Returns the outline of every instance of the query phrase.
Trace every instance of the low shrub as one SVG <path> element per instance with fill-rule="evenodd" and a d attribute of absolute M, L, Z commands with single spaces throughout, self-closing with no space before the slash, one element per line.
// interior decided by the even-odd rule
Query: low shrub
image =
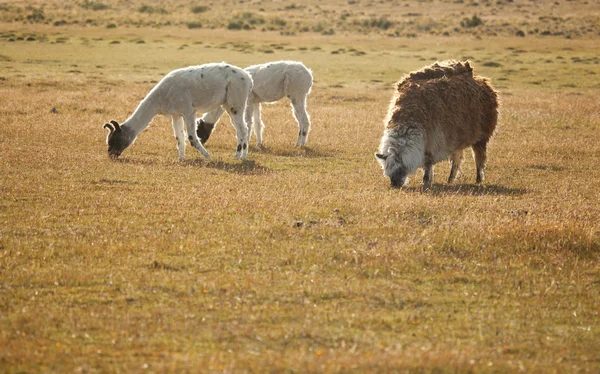
<path fill-rule="evenodd" d="M 477 27 L 481 25 L 483 25 L 483 20 L 476 15 L 473 15 L 470 19 L 468 18 L 464 18 L 461 22 L 461 26 L 465 28 L 470 28 Z"/>

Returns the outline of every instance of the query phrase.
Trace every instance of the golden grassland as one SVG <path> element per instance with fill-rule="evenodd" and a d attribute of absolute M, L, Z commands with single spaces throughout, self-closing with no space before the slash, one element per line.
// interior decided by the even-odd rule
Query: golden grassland
<path fill-rule="evenodd" d="M 334 33 L 251 29 L 238 31 L 217 26 L 219 17 L 201 13 L 217 27 L 187 28 L 193 3 L 170 1 L 151 3 L 166 10 L 160 25 L 127 23 L 131 17 L 151 18 L 139 10 L 145 3 L 103 2 L 112 8 L 94 11 L 73 3 L 44 2 L 44 22 L 26 22 L 26 16 L 43 3 L 0 1 L 0 371 L 5 372 L 440 372 L 594 372 L 600 371 L 600 172 L 597 166 L 600 149 L 600 46 L 594 33 L 515 36 L 505 28 L 454 33 L 451 25 L 410 36 L 390 37 L 387 30 L 347 30 L 331 22 Z M 179 162 L 169 120 L 158 116 L 117 162 L 107 158 L 103 124 L 110 119 L 124 120 L 162 75 L 178 67 L 222 60 L 241 66 L 279 59 L 301 60 L 314 71 L 315 83 L 308 103 L 313 125 L 307 148 L 294 148 L 297 130 L 287 102 L 263 106 L 265 147 L 251 146 L 247 162 L 234 161 L 234 130 L 225 117 L 206 146 L 213 158 L 209 162 L 188 145 L 187 161 Z M 502 100 L 499 128 L 490 146 L 486 183 L 475 187 L 474 164 L 468 153 L 457 185 L 447 185 L 448 164 L 436 166 L 436 182 L 430 191 L 420 191 L 420 171 L 403 190 L 392 190 L 374 158 L 394 80 L 433 61 L 450 58 L 472 60 L 477 73 L 490 77 Z M 240 3 L 269 18 L 282 8 L 318 25 L 332 14 L 299 2 Z M 326 6 L 365 7 L 378 19 L 390 6 L 428 9 L 439 12 L 430 2 L 349 2 Z M 539 3 L 514 1 L 478 7 L 516 26 L 525 13 L 510 13 L 509 6 L 530 10 Z M 586 17 L 597 23 L 586 2 L 560 2 L 564 25 Z M 441 3 L 445 6 L 460 4 L 469 16 L 474 3 Z M 398 29 L 409 26 L 390 16 Z"/>
<path fill-rule="evenodd" d="M 294 35 L 312 33 L 327 35 L 350 33 L 375 34 L 391 36 L 414 37 L 425 34 L 431 35 L 520 36 L 530 35 L 557 36 L 568 38 L 598 37 L 600 24 L 598 5 L 591 0 L 573 0 L 563 1 L 545 0 L 529 1 L 521 0 L 331 0 L 323 2 L 276 0 L 226 0 L 215 2 L 202 2 L 175 0 L 144 1 L 98 0 L 67 1 L 49 0 L 0 0 L 0 20 L 9 23 L 33 23 L 57 26 L 72 25 L 114 28 L 147 27 L 158 28 L 175 26 L 192 29 L 214 29 L 225 28 L 234 30 L 276 31 L 286 35 Z"/>

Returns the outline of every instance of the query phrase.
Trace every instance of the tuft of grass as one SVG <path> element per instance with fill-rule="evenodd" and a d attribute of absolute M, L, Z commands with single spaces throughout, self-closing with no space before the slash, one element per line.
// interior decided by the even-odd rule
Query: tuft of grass
<path fill-rule="evenodd" d="M 87 10 L 97 11 L 111 9 L 111 6 L 102 2 L 96 1 L 84 0 L 84 2 L 80 4 L 80 7 Z"/>
<path fill-rule="evenodd" d="M 493 61 L 483 62 L 482 66 L 489 67 L 493 67 L 495 68 L 503 66 L 501 65 L 503 64 Z"/>
<path fill-rule="evenodd" d="M 187 28 L 190 29 L 198 29 L 203 27 L 203 24 L 200 22 L 188 22 L 187 24 Z"/>
<path fill-rule="evenodd" d="M 227 28 L 230 30 L 252 30 L 261 25 L 265 24 L 266 21 L 264 17 L 257 15 L 252 12 L 242 12 L 234 15 L 232 19 L 228 23 Z"/>
<path fill-rule="evenodd" d="M 31 13 L 26 16 L 26 20 L 33 23 L 39 23 L 43 22 L 46 18 L 43 8 L 33 8 L 31 12 Z"/>
<path fill-rule="evenodd" d="M 204 13 L 210 10 L 210 7 L 202 5 L 197 5 L 199 6 L 193 6 L 191 9 L 192 13 L 198 14 L 199 13 Z"/>
<path fill-rule="evenodd" d="M 484 24 L 483 20 L 476 15 L 474 15 L 470 18 L 463 18 L 463 19 L 460 24 L 464 28 L 474 28 L 480 26 Z"/>
<path fill-rule="evenodd" d="M 248 29 L 252 28 L 248 25 L 247 25 L 240 21 L 232 20 L 231 22 L 230 20 L 227 26 L 227 29 L 232 30 L 237 30 Z"/>
<path fill-rule="evenodd" d="M 362 26 L 366 28 L 375 28 L 383 30 L 387 30 L 394 26 L 394 22 L 390 21 L 387 17 L 383 16 L 382 17 L 376 18 L 372 18 L 367 20 L 363 20 L 362 22 Z"/>
<path fill-rule="evenodd" d="M 144 4 L 139 7 L 137 11 L 141 13 L 154 14 L 168 14 L 168 12 L 165 8 L 161 7 L 157 7 Z"/>

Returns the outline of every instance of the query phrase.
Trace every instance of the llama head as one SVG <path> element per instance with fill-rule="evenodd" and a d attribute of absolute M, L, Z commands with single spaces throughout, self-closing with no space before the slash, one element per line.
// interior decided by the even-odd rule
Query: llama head
<path fill-rule="evenodd" d="M 115 158 L 119 157 L 123 150 L 127 148 L 132 142 L 131 138 L 130 138 L 116 120 L 111 120 L 110 123 L 106 123 L 103 127 L 109 130 L 110 132 L 107 137 L 108 153 L 110 158 Z"/>
<path fill-rule="evenodd" d="M 409 174 L 399 158 L 397 153 L 389 149 L 387 153 L 375 153 L 375 157 L 380 164 L 383 170 L 385 176 L 389 176 L 392 189 L 393 188 L 401 188 L 408 180 L 408 174 Z"/>
<path fill-rule="evenodd" d="M 203 120 L 204 119 L 199 119 L 197 122 L 197 135 L 203 145 L 204 145 L 210 136 L 215 126 L 215 124 L 208 123 Z"/>
<path fill-rule="evenodd" d="M 384 176 L 389 176 L 392 188 L 400 188 L 407 183 L 409 175 L 415 172 L 417 168 L 422 166 L 424 159 L 424 150 L 423 135 L 419 128 L 394 128 L 385 130 L 379 149 L 379 153 L 375 153 L 375 157 L 383 169 Z"/>

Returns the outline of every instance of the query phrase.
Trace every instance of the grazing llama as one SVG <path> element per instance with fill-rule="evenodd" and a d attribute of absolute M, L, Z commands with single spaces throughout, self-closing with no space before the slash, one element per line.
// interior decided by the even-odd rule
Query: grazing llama
<path fill-rule="evenodd" d="M 487 145 L 497 125 L 498 113 L 498 104 L 497 93 L 484 77 L 473 76 L 473 70 L 468 62 L 445 61 L 428 66 L 419 71 L 411 73 L 398 82 L 385 122 L 385 129 L 376 158 L 384 170 L 384 175 L 390 178 L 392 187 L 401 187 L 406 183 L 408 175 L 415 173 L 417 168 L 424 167 L 423 188 L 430 188 L 434 177 L 433 164 L 450 157 L 452 164 L 448 183 L 455 182 L 463 157 L 463 148 L 472 147 L 477 170 L 476 183 L 483 183 Z"/>
<path fill-rule="evenodd" d="M 311 71 L 300 62 L 290 61 L 278 61 L 259 65 L 254 65 L 243 69 L 253 78 L 253 88 L 248 100 L 245 117 L 250 133 L 254 127 L 257 145 L 262 145 L 264 125 L 261 119 L 261 103 L 268 103 L 275 102 L 286 96 L 290 99 L 294 115 L 299 127 L 298 137 L 296 146 L 302 146 L 306 143 L 310 126 L 310 117 L 306 110 L 307 96 L 311 90 L 313 79 Z M 206 142 L 223 113 L 222 108 L 218 108 L 212 112 L 204 114 L 197 122 L 197 134 L 202 143 Z"/>
<path fill-rule="evenodd" d="M 109 156 L 116 158 L 129 146 L 134 142 L 137 137 L 149 124 L 153 117 L 159 114 L 171 117 L 180 160 L 185 159 L 186 133 L 187 128 L 188 138 L 192 146 L 201 152 L 207 158 L 211 158 L 198 138 L 196 132 L 195 115 L 196 111 L 211 111 L 220 106 L 229 114 L 235 127 L 238 142 L 235 159 L 246 159 L 248 150 L 248 131 L 244 119 L 244 111 L 252 85 L 251 77 L 241 68 L 224 63 L 211 63 L 174 70 L 166 75 L 145 97 L 131 116 L 121 125 L 113 120 L 103 126 L 110 131 L 107 138 Z"/>

